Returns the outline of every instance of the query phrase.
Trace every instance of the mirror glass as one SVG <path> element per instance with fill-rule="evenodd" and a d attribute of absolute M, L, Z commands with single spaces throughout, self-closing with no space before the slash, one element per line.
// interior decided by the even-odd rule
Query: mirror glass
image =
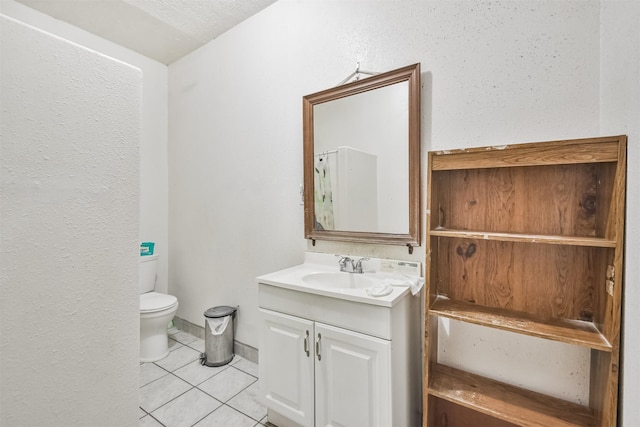
<path fill-rule="evenodd" d="M 305 234 L 306 238 L 414 245 L 419 245 L 419 213 L 420 77 L 419 64 L 414 65 L 360 80 L 304 97 L 303 102 L 305 155 Z"/>

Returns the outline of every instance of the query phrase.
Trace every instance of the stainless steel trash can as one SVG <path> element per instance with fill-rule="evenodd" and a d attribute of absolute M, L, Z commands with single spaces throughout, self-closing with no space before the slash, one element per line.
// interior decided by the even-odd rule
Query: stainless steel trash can
<path fill-rule="evenodd" d="M 222 306 L 219 306 L 210 308 L 204 312 L 205 320 L 205 352 L 201 354 L 201 364 L 209 366 L 219 366 L 227 364 L 233 359 L 234 337 L 234 318 L 238 307 Z"/>

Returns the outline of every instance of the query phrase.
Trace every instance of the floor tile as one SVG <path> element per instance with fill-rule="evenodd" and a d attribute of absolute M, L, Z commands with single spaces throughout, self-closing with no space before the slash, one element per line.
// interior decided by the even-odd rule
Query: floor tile
<path fill-rule="evenodd" d="M 200 352 L 201 353 L 205 352 L 205 340 L 198 338 L 196 340 L 189 343 L 187 345 L 192 348 Z"/>
<path fill-rule="evenodd" d="M 227 402 L 228 405 L 257 421 L 262 420 L 267 414 L 267 409 L 261 404 L 260 397 L 259 383 L 257 381 L 242 391 Z"/>
<path fill-rule="evenodd" d="M 156 362 L 155 363 L 166 370 L 171 372 L 183 366 L 184 366 L 200 357 L 200 353 L 188 347 L 184 346 L 182 347 L 170 352 L 168 356 L 163 359 Z"/>
<path fill-rule="evenodd" d="M 258 376 L 258 365 L 255 363 L 236 355 L 233 359 L 238 359 L 232 362 L 234 367 L 243 371 L 257 378 Z"/>
<path fill-rule="evenodd" d="M 257 381 L 256 378 L 237 369 L 231 366 L 198 386 L 202 390 L 224 403 L 248 386 Z"/>
<path fill-rule="evenodd" d="M 139 420 L 139 427 L 163 427 L 162 425 L 151 416 L 147 415 Z"/>
<path fill-rule="evenodd" d="M 154 411 L 152 415 L 163 424 L 168 427 L 189 427 L 205 417 L 220 406 L 222 403 L 213 398 L 207 394 L 195 388 L 192 389 Z"/>
<path fill-rule="evenodd" d="M 174 371 L 173 374 L 195 386 L 203 382 L 217 374 L 228 368 L 228 366 L 214 367 L 209 367 L 201 364 L 199 360 L 195 360 L 187 365 Z"/>
<path fill-rule="evenodd" d="M 192 335 L 182 331 L 172 334 L 170 334 L 170 338 L 171 338 L 185 345 L 194 341 L 198 339 L 198 338 Z"/>
<path fill-rule="evenodd" d="M 168 347 L 169 351 L 172 351 L 184 346 L 184 345 L 173 339 L 169 338 L 168 343 Z"/>
<path fill-rule="evenodd" d="M 145 363 L 140 366 L 140 387 L 150 383 L 158 379 L 163 376 L 168 374 L 168 372 L 160 367 L 153 363 Z"/>
<path fill-rule="evenodd" d="M 200 354 L 205 352 L 205 340 L 184 332 L 174 327 L 169 330 L 169 344 L 170 354 L 165 358 L 154 363 L 140 363 L 140 394 L 139 425 L 143 427 L 168 427 L 191 426 L 195 423 L 199 427 L 214 426 L 235 427 L 262 427 L 267 424 L 266 409 L 259 399 L 258 376 L 258 365 L 236 355 L 230 364 L 218 367 L 208 367 L 200 364 Z"/>
<path fill-rule="evenodd" d="M 223 405 L 193 427 L 253 427 L 256 425 L 256 421 L 225 405 Z"/>
<path fill-rule="evenodd" d="M 163 377 L 145 386 L 140 388 L 140 407 L 147 412 L 151 412 L 190 389 L 192 386 L 186 382 L 175 376 L 170 374 Z"/>

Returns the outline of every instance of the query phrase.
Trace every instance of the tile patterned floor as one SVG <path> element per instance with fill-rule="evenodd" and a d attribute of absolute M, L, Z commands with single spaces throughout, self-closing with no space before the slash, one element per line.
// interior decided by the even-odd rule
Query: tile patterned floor
<path fill-rule="evenodd" d="M 199 357 L 204 350 L 204 340 L 173 328 L 169 333 L 170 341 L 170 352 L 167 357 L 157 362 L 140 364 L 140 394 L 139 427 L 191 427 L 260 427 L 266 425 L 266 408 L 260 403 L 257 395 L 258 389 L 258 368 L 256 364 L 236 355 L 230 364 L 219 367 L 208 367 L 200 364 Z"/>

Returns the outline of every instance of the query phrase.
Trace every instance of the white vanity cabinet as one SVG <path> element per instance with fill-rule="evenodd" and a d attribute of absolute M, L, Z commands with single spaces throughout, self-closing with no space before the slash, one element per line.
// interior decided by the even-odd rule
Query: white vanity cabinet
<path fill-rule="evenodd" d="M 419 426 L 421 421 L 422 393 L 420 297 L 412 295 L 407 288 L 394 288 L 392 293 L 384 297 L 376 298 L 367 296 L 365 289 L 336 289 L 308 287 L 300 284 L 308 271 L 320 271 L 320 266 L 302 266 L 258 277 L 258 286 L 261 323 L 259 357 L 259 378 L 262 400 L 268 410 L 268 421 L 280 427 L 323 427 L 328 426 L 361 427 Z"/>
<path fill-rule="evenodd" d="M 391 341 L 385 340 L 325 324 L 262 309 L 263 324 L 260 349 L 260 366 L 268 369 L 261 369 L 260 380 L 267 406 L 279 415 L 271 414 L 270 422 L 287 424 L 289 420 L 301 426 L 391 426 Z"/>

